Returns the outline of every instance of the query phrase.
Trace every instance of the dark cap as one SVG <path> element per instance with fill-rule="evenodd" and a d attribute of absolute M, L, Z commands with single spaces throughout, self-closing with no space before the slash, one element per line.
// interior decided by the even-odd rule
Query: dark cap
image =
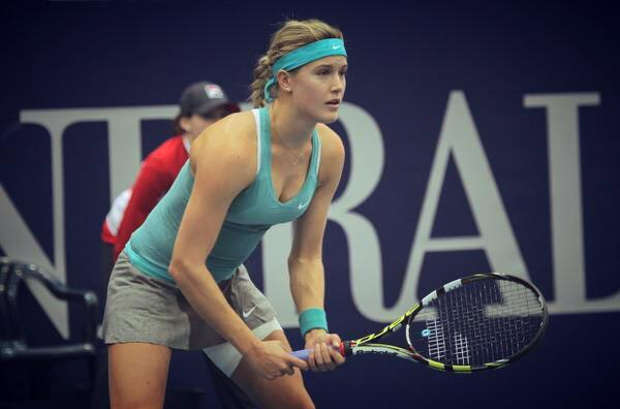
<path fill-rule="evenodd" d="M 239 112 L 238 104 L 230 102 L 221 87 L 213 83 L 204 81 L 192 84 L 184 90 L 180 99 L 180 105 L 181 115 L 186 116 L 190 116 L 194 114 L 201 115 L 206 115 L 212 110 L 221 106 L 224 106 L 232 112 Z"/>

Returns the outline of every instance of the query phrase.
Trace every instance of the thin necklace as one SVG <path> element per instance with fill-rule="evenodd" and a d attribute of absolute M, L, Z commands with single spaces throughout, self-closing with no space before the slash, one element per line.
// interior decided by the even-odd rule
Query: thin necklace
<path fill-rule="evenodd" d="M 301 148 L 301 152 L 299 153 L 289 150 L 284 147 L 284 151 L 286 152 L 286 156 L 288 157 L 288 160 L 292 166 L 294 166 L 298 165 L 301 161 L 305 159 L 306 147 L 304 143 L 304 146 Z M 280 137 L 276 130 L 275 127 L 272 127 L 272 136 Z M 283 146 L 282 143 L 281 146 Z"/>

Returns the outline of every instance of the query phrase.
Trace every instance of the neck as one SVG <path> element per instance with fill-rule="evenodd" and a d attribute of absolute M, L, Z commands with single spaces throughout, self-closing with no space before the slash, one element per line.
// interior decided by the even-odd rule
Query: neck
<path fill-rule="evenodd" d="M 286 148 L 295 149 L 302 148 L 310 139 L 313 131 L 316 126 L 317 122 L 306 118 L 299 112 L 295 109 L 293 105 L 280 102 L 277 98 L 272 104 L 269 113 L 271 121 L 272 135 L 273 139 L 272 142 L 281 145 Z"/>
<path fill-rule="evenodd" d="M 182 135 L 182 136 L 184 140 L 188 140 L 190 143 L 194 141 L 196 139 L 197 135 L 194 135 L 190 133 L 187 132 Z"/>
<path fill-rule="evenodd" d="M 196 138 L 196 137 L 188 133 L 184 133 L 182 136 L 183 143 L 188 153 L 189 153 L 189 148 L 191 144 Z"/>

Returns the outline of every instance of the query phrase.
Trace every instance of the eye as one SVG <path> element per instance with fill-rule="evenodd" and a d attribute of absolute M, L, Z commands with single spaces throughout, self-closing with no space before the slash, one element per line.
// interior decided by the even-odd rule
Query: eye
<path fill-rule="evenodd" d="M 328 75 L 332 72 L 331 71 L 330 69 L 320 69 L 317 73 L 317 74 L 322 76 L 327 75 Z"/>

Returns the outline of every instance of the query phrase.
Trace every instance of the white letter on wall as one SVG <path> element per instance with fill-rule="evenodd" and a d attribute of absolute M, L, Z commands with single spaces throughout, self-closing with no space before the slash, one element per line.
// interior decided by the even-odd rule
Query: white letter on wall
<path fill-rule="evenodd" d="M 530 108 L 546 108 L 547 123 L 552 243 L 552 254 L 554 273 L 554 285 L 555 301 L 549 305 L 550 311 L 564 313 L 580 313 L 617 310 L 620 306 L 620 292 L 598 300 L 586 300 L 584 243 L 581 177 L 581 167 L 578 113 L 579 106 L 596 106 L 600 104 L 600 95 L 595 93 L 524 95 L 524 106 Z"/>
<path fill-rule="evenodd" d="M 513 232 L 463 92 L 454 90 L 450 95 L 425 195 L 401 294 L 394 308 L 380 310 L 376 318 L 387 322 L 407 310 L 416 300 L 419 277 L 425 252 L 484 249 L 493 270 L 509 272 L 527 278 L 527 270 Z M 480 236 L 431 238 L 431 233 L 450 155 L 453 156 Z"/>

